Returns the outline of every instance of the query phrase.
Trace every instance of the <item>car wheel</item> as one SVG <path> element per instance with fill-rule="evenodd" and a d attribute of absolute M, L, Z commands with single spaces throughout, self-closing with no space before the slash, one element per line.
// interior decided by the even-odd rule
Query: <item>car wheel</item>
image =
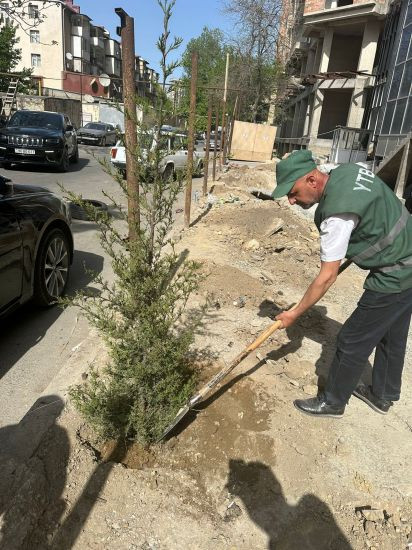
<path fill-rule="evenodd" d="M 72 219 L 84 221 L 91 221 L 86 211 L 79 205 L 73 202 L 70 202 L 70 211 Z M 97 200 L 91 199 L 82 199 L 86 202 L 90 204 L 94 207 L 101 212 L 108 211 L 108 207 L 106 203 Z"/>
<path fill-rule="evenodd" d="M 163 173 L 163 179 L 164 181 L 168 181 L 169 179 L 174 177 L 174 169 L 172 164 L 168 164 L 165 168 L 164 172 Z"/>
<path fill-rule="evenodd" d="M 107 146 L 106 145 L 106 137 L 102 137 L 101 140 L 100 145 L 103 147 Z"/>
<path fill-rule="evenodd" d="M 63 294 L 67 284 L 69 272 L 69 263 L 70 249 L 67 237 L 61 229 L 55 228 L 48 232 L 41 242 L 38 252 L 36 261 L 34 277 L 34 288 L 33 299 L 36 304 L 43 306 L 49 306 L 56 302 Z"/>
<path fill-rule="evenodd" d="M 78 163 L 79 159 L 79 149 L 77 145 L 75 151 L 72 156 L 70 160 L 73 164 L 74 164 Z"/>
<path fill-rule="evenodd" d="M 58 166 L 58 170 L 61 172 L 67 172 L 69 168 L 69 157 L 67 148 L 65 148 L 63 152 L 61 160 Z"/>

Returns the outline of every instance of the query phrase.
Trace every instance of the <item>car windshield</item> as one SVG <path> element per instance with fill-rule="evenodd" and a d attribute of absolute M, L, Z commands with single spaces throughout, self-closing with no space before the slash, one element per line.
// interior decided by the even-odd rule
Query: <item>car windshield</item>
<path fill-rule="evenodd" d="M 93 123 L 87 123 L 84 127 L 85 129 L 100 130 L 106 130 L 106 126 L 105 124 Z"/>
<path fill-rule="evenodd" d="M 19 111 L 14 113 L 10 119 L 8 126 L 36 127 L 37 128 L 50 128 L 60 130 L 63 126 L 63 121 L 62 116 L 53 113 L 39 112 L 29 112 Z"/>

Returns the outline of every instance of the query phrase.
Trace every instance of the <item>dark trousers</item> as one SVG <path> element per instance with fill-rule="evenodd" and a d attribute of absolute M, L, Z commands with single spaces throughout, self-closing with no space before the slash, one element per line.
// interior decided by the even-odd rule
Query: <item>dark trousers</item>
<path fill-rule="evenodd" d="M 337 405 L 345 405 L 356 387 L 373 349 L 376 348 L 372 376 L 372 391 L 377 397 L 393 401 L 399 400 L 401 387 L 401 380 L 408 333 L 412 310 L 412 288 L 399 293 L 389 294 L 366 290 L 359 301 L 356 309 L 344 324 L 337 338 L 337 350 L 329 372 L 325 390 L 327 401 Z"/>

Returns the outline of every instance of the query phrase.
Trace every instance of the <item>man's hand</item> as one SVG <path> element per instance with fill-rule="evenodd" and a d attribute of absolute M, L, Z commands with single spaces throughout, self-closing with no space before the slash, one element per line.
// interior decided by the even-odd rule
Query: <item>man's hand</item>
<path fill-rule="evenodd" d="M 283 328 L 287 328 L 293 324 L 297 319 L 301 315 L 320 300 L 337 278 L 341 261 L 328 262 L 321 262 L 321 268 L 319 274 L 312 282 L 299 304 L 291 310 L 283 312 L 276 317 L 276 319 L 282 321 Z"/>
<path fill-rule="evenodd" d="M 282 323 L 282 328 L 287 328 L 289 327 L 295 322 L 299 315 L 296 314 L 294 310 L 291 310 L 283 312 L 282 313 L 276 316 L 276 320 L 280 320 Z"/>

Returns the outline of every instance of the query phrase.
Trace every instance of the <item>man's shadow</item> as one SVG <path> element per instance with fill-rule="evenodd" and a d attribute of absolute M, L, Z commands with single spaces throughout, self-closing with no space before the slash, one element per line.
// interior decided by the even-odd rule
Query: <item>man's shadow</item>
<path fill-rule="evenodd" d="M 328 506 L 321 500 L 313 494 L 305 494 L 294 507 L 287 503 L 280 484 L 270 468 L 262 463 L 231 459 L 229 463 L 228 482 L 226 486 L 231 495 L 240 498 L 251 520 L 266 533 L 269 539 L 267 549 L 272 550 L 353 550 L 351 545 L 338 526 Z"/>
<path fill-rule="evenodd" d="M 0 530 L 0 550 L 11 550 L 47 548 L 47 534 L 57 526 L 66 509 L 66 504 L 62 497 L 65 486 L 70 448 L 67 432 L 54 422 L 63 410 L 64 403 L 61 398 L 55 395 L 47 395 L 39 398 L 20 422 L 0 429 L 0 461 L 2 465 L 0 472 L 0 516 L 3 515 Z"/>
<path fill-rule="evenodd" d="M 267 358 L 277 361 L 286 356 L 297 352 L 304 344 L 304 337 L 321 345 L 321 352 L 315 364 L 315 371 L 318 378 L 318 387 L 321 392 L 324 388 L 329 369 L 335 354 L 337 336 L 342 327 L 341 323 L 327 316 L 327 308 L 322 305 L 315 305 L 298 319 L 295 324 L 285 330 L 290 341 L 267 354 Z M 258 316 L 263 317 L 269 317 L 273 319 L 284 310 L 271 300 L 265 300 L 260 304 Z M 372 365 L 368 362 L 362 374 L 361 379 L 365 384 L 371 384 Z"/>

